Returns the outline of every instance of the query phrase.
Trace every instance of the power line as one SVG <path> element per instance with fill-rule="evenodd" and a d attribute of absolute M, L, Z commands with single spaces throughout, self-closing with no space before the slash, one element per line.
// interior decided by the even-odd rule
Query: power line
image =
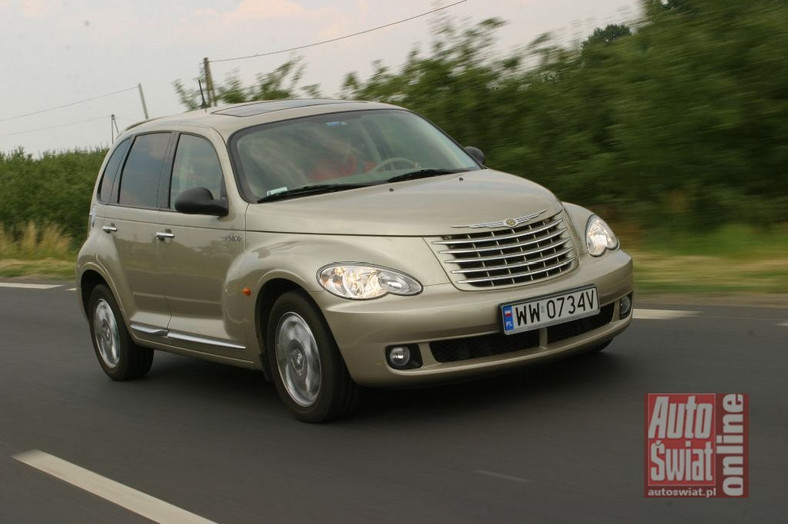
<path fill-rule="evenodd" d="M 122 120 L 126 121 L 132 124 L 135 124 L 141 121 L 139 118 L 135 119 L 124 117 L 126 116 L 115 115 L 117 120 L 121 121 Z"/>
<path fill-rule="evenodd" d="M 13 136 L 31 133 L 48 130 L 64 127 L 86 123 L 94 122 L 102 120 L 106 120 L 109 116 L 101 116 L 103 117 L 84 120 L 41 128 L 31 130 L 23 131 L 0 135 L 0 138 Z"/>
<path fill-rule="evenodd" d="M 210 60 L 213 63 L 241 60 L 252 58 L 269 56 L 273 55 L 286 53 L 317 46 L 342 40 L 379 30 L 406 22 L 432 14 L 439 11 L 451 8 L 468 0 L 461 0 L 454 3 L 425 12 L 414 16 L 351 34 L 322 41 L 281 50 L 238 57 Z"/>
<path fill-rule="evenodd" d="M 5 122 L 26 117 L 44 113 L 81 104 L 99 99 L 108 97 L 138 89 L 138 85 L 133 87 L 110 93 L 105 94 L 74 102 L 67 104 L 46 109 L 44 109 L 7 118 L 0 119 L 0 122 Z M 10 135 L 2 135 L 5 136 L 12 136 Z"/>

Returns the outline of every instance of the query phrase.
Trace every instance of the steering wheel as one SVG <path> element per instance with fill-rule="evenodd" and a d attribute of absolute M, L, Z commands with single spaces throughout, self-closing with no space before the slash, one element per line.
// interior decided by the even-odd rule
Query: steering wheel
<path fill-rule="evenodd" d="M 405 163 L 409 165 L 407 167 L 417 168 L 419 164 L 407 158 L 403 157 L 392 157 L 383 161 L 369 172 L 378 172 L 386 170 L 391 168 L 394 164 L 399 163 Z"/>

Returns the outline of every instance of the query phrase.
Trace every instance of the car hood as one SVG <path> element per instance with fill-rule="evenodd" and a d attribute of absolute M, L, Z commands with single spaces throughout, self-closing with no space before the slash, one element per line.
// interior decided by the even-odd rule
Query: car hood
<path fill-rule="evenodd" d="M 560 212 L 561 205 L 552 193 L 543 187 L 520 177 L 492 170 L 483 170 L 396 183 L 392 183 L 357 189 L 250 205 L 247 212 L 247 230 L 254 231 L 320 234 L 392 236 L 434 236 L 460 232 L 460 226 L 501 221 L 545 210 L 547 216 Z"/>

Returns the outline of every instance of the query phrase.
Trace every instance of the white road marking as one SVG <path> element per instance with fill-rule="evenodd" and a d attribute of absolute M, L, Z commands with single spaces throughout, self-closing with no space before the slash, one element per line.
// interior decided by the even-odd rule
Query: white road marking
<path fill-rule="evenodd" d="M 522 483 L 528 483 L 532 482 L 531 480 L 519 477 L 497 473 L 484 470 L 476 470 L 475 473 L 495 478 L 511 481 Z"/>
<path fill-rule="evenodd" d="M 39 470 L 156 522 L 162 522 L 195 523 L 208 524 L 213 522 L 107 478 L 54 456 L 38 450 L 32 450 L 18 454 L 13 457 L 17 460 Z"/>
<path fill-rule="evenodd" d="M 77 288 L 70 288 L 66 290 L 72 292 L 77 290 Z"/>
<path fill-rule="evenodd" d="M 43 290 L 57 288 L 63 286 L 59 285 L 37 284 L 11 283 L 4 283 L 0 282 L 0 287 L 11 288 L 28 289 L 32 289 Z"/>
<path fill-rule="evenodd" d="M 788 327 L 788 321 L 784 321 L 786 322 L 783 322 L 779 324 L 778 325 L 782 327 Z"/>
<path fill-rule="evenodd" d="M 674 310 L 641 309 L 640 309 L 634 309 L 634 319 L 663 320 L 669 320 L 688 317 L 693 317 L 699 314 L 699 311 Z"/>

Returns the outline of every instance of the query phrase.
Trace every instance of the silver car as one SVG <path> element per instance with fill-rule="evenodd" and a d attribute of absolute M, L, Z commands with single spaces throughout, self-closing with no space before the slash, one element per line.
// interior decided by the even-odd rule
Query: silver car
<path fill-rule="evenodd" d="M 107 155 L 95 184 L 88 235 L 77 260 L 77 281 L 99 363 L 111 379 L 124 380 L 142 377 L 151 367 L 154 350 L 163 350 L 262 371 L 275 385 L 282 400 L 300 420 L 318 422 L 348 414 L 358 401 L 359 386 L 407 386 L 509 369 L 557 355 L 602 349 L 632 321 L 632 262 L 606 223 L 587 209 L 558 200 L 550 191 L 526 179 L 486 168 L 479 149 L 461 146 L 425 119 L 405 109 L 385 104 L 331 100 L 290 100 L 252 103 L 203 110 L 147 121 L 124 132 Z"/>

